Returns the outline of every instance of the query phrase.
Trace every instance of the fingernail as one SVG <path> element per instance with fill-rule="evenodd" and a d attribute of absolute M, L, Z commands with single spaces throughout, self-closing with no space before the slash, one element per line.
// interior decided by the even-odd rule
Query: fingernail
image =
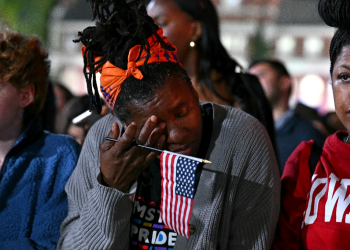
<path fill-rule="evenodd" d="M 151 121 L 154 123 L 158 122 L 157 121 L 157 117 L 155 116 L 151 116 Z"/>
<path fill-rule="evenodd" d="M 160 128 L 163 129 L 166 127 L 166 123 L 162 122 L 161 124 L 160 122 Z"/>

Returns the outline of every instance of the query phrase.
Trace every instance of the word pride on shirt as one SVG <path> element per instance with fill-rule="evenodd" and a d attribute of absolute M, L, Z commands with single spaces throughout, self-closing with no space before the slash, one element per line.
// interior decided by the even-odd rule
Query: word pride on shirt
<path fill-rule="evenodd" d="M 163 250 L 172 250 L 176 242 L 177 234 L 165 225 L 160 217 L 160 208 L 153 204 L 146 204 L 142 198 L 138 197 L 135 201 L 133 212 L 133 218 L 131 222 L 131 242 L 130 249 L 134 250 L 135 249 Z"/>
<path fill-rule="evenodd" d="M 330 177 L 321 178 L 317 178 L 317 174 L 313 175 L 312 181 L 313 180 L 309 195 L 308 196 L 308 201 L 306 210 L 304 213 L 304 220 L 301 227 L 302 228 L 306 225 L 313 224 L 318 218 L 324 222 L 332 222 L 345 223 L 350 224 L 350 212 L 349 208 L 350 200 L 350 192 L 348 192 L 348 188 L 350 185 L 350 179 L 340 179 L 333 173 L 328 176 Z M 344 214 L 347 209 L 348 213 Z"/>

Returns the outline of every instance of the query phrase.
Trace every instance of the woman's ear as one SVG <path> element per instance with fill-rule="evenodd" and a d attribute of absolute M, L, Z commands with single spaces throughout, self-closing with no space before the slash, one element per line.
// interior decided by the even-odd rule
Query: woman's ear
<path fill-rule="evenodd" d="M 291 88 L 292 86 L 292 80 L 290 76 L 287 76 L 285 75 L 280 77 L 280 88 L 285 92 L 286 90 L 288 93 Z"/>
<path fill-rule="evenodd" d="M 192 41 L 197 42 L 202 36 L 202 25 L 200 21 L 195 21 L 193 22 L 192 23 L 193 32 L 192 37 Z"/>
<path fill-rule="evenodd" d="M 27 107 L 28 106 L 34 101 L 35 93 L 35 88 L 33 84 L 29 84 L 31 85 L 24 87 L 20 89 L 19 88 L 19 93 L 21 98 L 20 99 L 20 107 L 23 108 Z"/>

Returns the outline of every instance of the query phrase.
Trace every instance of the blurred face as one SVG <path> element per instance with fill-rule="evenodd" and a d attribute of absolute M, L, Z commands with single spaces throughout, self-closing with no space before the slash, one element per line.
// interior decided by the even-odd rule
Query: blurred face
<path fill-rule="evenodd" d="M 249 69 L 249 73 L 254 75 L 258 77 L 259 80 L 267 98 L 272 105 L 274 105 L 278 100 L 280 96 L 281 91 L 280 90 L 280 86 L 279 82 L 280 78 L 279 74 L 267 63 L 258 63 Z"/>
<path fill-rule="evenodd" d="M 0 135 L 2 132 L 6 132 L 11 128 L 20 121 L 19 118 L 22 111 L 21 102 L 21 93 L 14 86 L 0 78 Z"/>
<path fill-rule="evenodd" d="M 65 93 L 57 85 L 53 85 L 53 89 L 56 101 L 56 108 L 57 112 L 60 112 L 64 106 L 67 102 L 67 98 Z"/>
<path fill-rule="evenodd" d="M 158 123 L 162 122 L 166 123 L 165 133 L 167 145 L 167 150 L 187 155 L 195 156 L 198 152 L 201 141 L 202 131 L 202 116 L 198 101 L 198 97 L 191 84 L 188 83 L 181 77 L 180 73 L 175 73 L 169 76 L 164 85 L 155 92 L 154 96 L 145 102 L 134 104 L 130 104 L 129 109 L 133 115 L 126 121 L 130 124 L 133 120 L 138 125 L 137 135 L 140 133 L 141 129 L 149 117 L 153 115 L 158 118 Z"/>
<path fill-rule="evenodd" d="M 177 47 L 178 51 L 178 57 L 180 62 L 184 62 L 186 56 L 188 52 L 191 48 L 189 44 L 193 38 L 193 28 L 194 23 L 192 17 L 179 9 L 174 1 L 170 0 L 152 0 L 147 7 L 147 11 L 149 15 L 153 18 L 155 22 L 158 26 L 162 27 L 164 36 L 168 37 L 169 41 Z"/>
<path fill-rule="evenodd" d="M 67 134 L 71 136 L 81 145 L 83 145 L 84 139 L 85 141 L 86 132 L 83 127 L 76 126 L 72 124 L 68 127 Z"/>
<path fill-rule="evenodd" d="M 336 113 L 338 117 L 341 122 L 346 128 L 349 133 L 350 131 L 350 46 L 345 46 L 342 50 L 335 63 L 334 68 L 332 74 L 332 82 Z"/>

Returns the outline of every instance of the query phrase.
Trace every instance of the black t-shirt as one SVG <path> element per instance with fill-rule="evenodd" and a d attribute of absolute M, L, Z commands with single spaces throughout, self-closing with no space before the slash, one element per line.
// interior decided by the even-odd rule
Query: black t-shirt
<path fill-rule="evenodd" d="M 130 249 L 138 249 L 167 250 L 174 248 L 177 236 L 177 233 L 167 227 L 162 221 L 160 214 L 161 190 L 160 160 L 156 159 L 151 162 L 149 167 L 144 171 L 139 180 L 134 204 L 133 212 L 131 218 L 131 236 Z M 211 104 L 206 104 L 201 106 L 203 118 L 203 123 L 202 140 L 197 157 L 201 158 L 205 158 L 206 153 L 209 146 L 212 132 L 213 122 L 213 112 Z M 197 189 L 203 165 L 204 164 L 199 164 L 196 171 L 195 190 Z"/>

